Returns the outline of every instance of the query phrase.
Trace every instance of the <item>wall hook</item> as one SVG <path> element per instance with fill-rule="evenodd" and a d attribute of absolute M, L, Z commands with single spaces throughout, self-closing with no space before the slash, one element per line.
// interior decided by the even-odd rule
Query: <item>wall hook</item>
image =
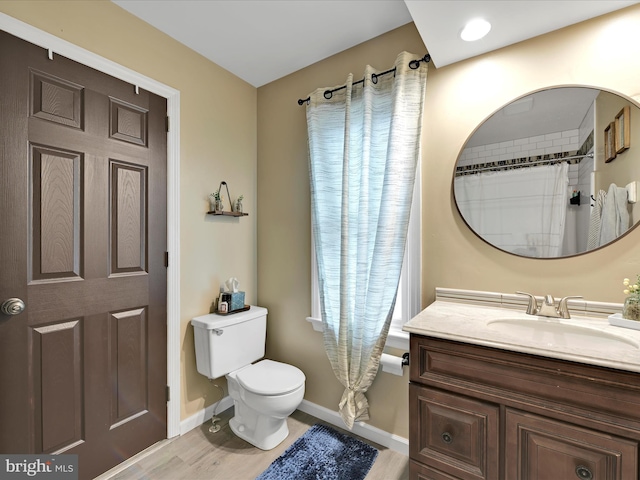
<path fill-rule="evenodd" d="M 222 187 L 224 185 L 226 189 L 230 205 L 230 211 L 234 212 L 234 208 L 233 203 L 231 199 L 227 183 L 225 182 L 227 181 L 222 181 L 220 184 L 218 191 L 218 195 L 219 194 Z"/>

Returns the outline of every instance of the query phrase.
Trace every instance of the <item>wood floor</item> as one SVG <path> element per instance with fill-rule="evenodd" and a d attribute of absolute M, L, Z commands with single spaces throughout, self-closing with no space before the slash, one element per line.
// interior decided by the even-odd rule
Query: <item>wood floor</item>
<path fill-rule="evenodd" d="M 272 450 L 268 451 L 259 450 L 233 434 L 227 424 L 234 410 L 230 409 L 220 414 L 222 429 L 216 433 L 209 433 L 210 421 L 182 436 L 167 440 L 134 458 L 134 463 L 123 470 L 113 473 L 117 468 L 99 477 L 100 480 L 253 480 L 259 475 L 299 437 L 310 427 L 316 423 L 325 423 L 310 415 L 297 410 L 288 420 L 290 434 L 285 441 Z M 408 457 L 397 452 L 360 438 L 380 450 L 375 462 L 365 480 L 408 480 Z"/>

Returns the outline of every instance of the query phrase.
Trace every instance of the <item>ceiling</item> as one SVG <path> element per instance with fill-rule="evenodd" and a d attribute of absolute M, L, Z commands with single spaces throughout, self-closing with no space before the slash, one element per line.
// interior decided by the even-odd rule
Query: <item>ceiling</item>
<path fill-rule="evenodd" d="M 596 0 L 478 1 L 432 0 L 111 0 L 116 4 L 254 86 L 259 87 L 370 39 L 413 21 L 436 67 L 441 67 L 634 4 L 640 1 Z M 476 42 L 464 42 L 458 36 L 465 22 L 479 16 L 491 21 L 492 29 L 485 38 Z"/>

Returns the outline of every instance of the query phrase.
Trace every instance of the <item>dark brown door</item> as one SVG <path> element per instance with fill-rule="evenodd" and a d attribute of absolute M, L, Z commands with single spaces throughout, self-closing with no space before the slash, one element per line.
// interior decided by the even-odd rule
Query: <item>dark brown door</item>
<path fill-rule="evenodd" d="M 0 303 L 15 297 L 25 302 L 24 312 L 14 315 L 0 314 L 0 453 L 78 453 L 80 478 L 88 480 L 166 436 L 166 270 L 163 259 L 166 248 L 166 100 L 116 79 L 55 54 L 50 60 L 46 50 L 0 31 Z M 21 310 L 17 300 L 12 307 Z"/>

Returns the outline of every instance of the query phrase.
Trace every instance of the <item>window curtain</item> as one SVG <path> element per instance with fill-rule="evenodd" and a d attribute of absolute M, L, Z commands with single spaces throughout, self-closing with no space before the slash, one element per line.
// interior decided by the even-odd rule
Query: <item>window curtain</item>
<path fill-rule="evenodd" d="M 478 235 L 493 245 L 511 253 L 533 257 L 552 257 L 561 256 L 569 198 L 568 173 L 568 164 L 564 162 L 560 164 L 524 168 L 459 176 L 454 181 L 456 203 L 464 219 Z"/>
<path fill-rule="evenodd" d="M 334 373 L 345 388 L 339 407 L 340 414 L 349 429 L 355 422 L 369 419 L 368 404 L 365 394 L 375 377 L 393 313 L 405 246 L 417 162 L 419 158 L 420 136 L 427 69 L 426 62 L 415 69 L 409 68 L 409 62 L 419 57 L 403 51 L 395 61 L 395 73 L 380 74 L 367 65 L 363 83 L 354 84 L 353 75 L 348 75 L 345 87 L 333 92 L 329 99 L 325 97 L 326 88 L 318 89 L 310 95 L 307 107 L 312 225 L 317 264 L 325 348 Z"/>

